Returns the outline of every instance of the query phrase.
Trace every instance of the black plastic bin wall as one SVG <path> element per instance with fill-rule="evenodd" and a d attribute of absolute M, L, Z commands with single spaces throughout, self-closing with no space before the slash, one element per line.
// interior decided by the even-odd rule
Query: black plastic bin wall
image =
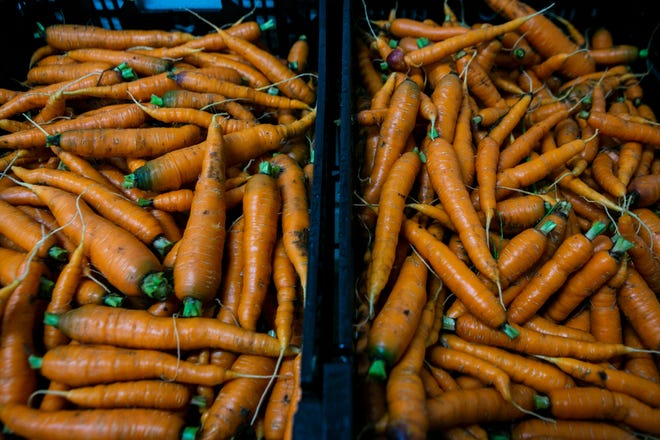
<path fill-rule="evenodd" d="M 341 107 L 340 156 L 341 177 L 339 182 L 338 199 L 340 203 L 337 227 L 341 238 L 338 251 L 341 273 L 339 277 L 340 289 L 355 290 L 364 252 L 368 246 L 364 237 L 364 228 L 358 219 L 356 206 L 362 202 L 355 195 L 355 189 L 359 188 L 358 175 L 363 159 L 357 148 L 362 144 L 355 119 L 359 90 L 362 86 L 358 71 L 354 41 L 364 32 L 379 32 L 375 27 L 370 28 L 366 20 L 386 20 L 393 10 L 396 16 L 420 20 L 431 19 L 437 23 L 444 22 L 443 2 L 423 0 L 395 1 L 353 0 L 344 5 L 343 59 Z M 566 18 L 587 34 L 601 26 L 611 31 L 615 44 L 629 44 L 648 49 L 648 56 L 631 66 L 634 72 L 640 74 L 641 84 L 644 90 L 644 101 L 657 111 L 660 107 L 660 36 L 657 14 L 652 11 L 652 3 L 644 0 L 633 0 L 624 6 L 598 1 L 562 1 L 548 2 L 529 0 L 527 4 L 538 10 L 551 6 L 550 13 Z M 460 19 L 466 23 L 501 23 L 505 21 L 482 0 L 468 0 L 462 1 L 448 0 L 448 4 Z M 363 396 L 362 379 L 356 375 L 354 380 L 355 388 L 354 407 L 354 432 L 368 438 L 369 427 L 364 425 L 365 415 L 369 410 Z M 360 362 L 356 357 L 355 364 Z"/>
<path fill-rule="evenodd" d="M 294 421 L 294 438 L 299 439 L 319 439 L 344 436 L 351 426 L 352 414 L 351 359 L 343 354 L 351 341 L 338 337 L 338 328 L 351 328 L 350 311 L 337 312 L 345 303 L 336 301 L 334 276 L 335 258 L 335 187 L 339 172 L 335 156 L 340 84 L 339 63 L 341 56 L 340 34 L 341 10 L 323 0 L 314 1 L 296 0 L 235 0 L 207 2 L 186 1 L 170 2 L 115 0 L 64 1 L 54 0 L 0 1 L 3 26 L 0 30 L 5 46 L 4 60 L 0 65 L 0 87 L 16 89 L 25 76 L 31 54 L 44 43 L 34 36 L 39 24 L 46 26 L 57 23 L 88 24 L 113 29 L 151 29 L 178 30 L 200 35 L 214 31 L 210 25 L 184 8 L 189 8 L 210 23 L 224 25 L 248 17 L 262 23 L 273 18 L 276 24 L 275 28 L 267 31 L 263 37 L 270 50 L 285 58 L 289 46 L 303 33 L 310 42 L 310 71 L 318 71 L 314 156 L 314 176 L 310 200 L 309 263 L 307 298 L 304 313 L 303 345 L 300 380 L 303 392 L 299 410 Z"/>

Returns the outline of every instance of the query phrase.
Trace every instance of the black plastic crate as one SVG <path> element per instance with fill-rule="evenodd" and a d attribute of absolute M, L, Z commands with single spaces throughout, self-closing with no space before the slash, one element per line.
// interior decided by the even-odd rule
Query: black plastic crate
<path fill-rule="evenodd" d="M 393 9 L 397 16 L 419 20 L 431 19 L 438 23 L 444 22 L 443 2 L 420 0 L 399 1 L 391 0 L 349 0 L 343 6 L 342 63 L 341 112 L 339 140 L 340 144 L 339 155 L 340 176 L 337 192 L 338 264 L 341 269 L 338 278 L 339 289 L 348 293 L 344 296 L 350 310 L 355 310 L 356 305 L 355 294 L 358 275 L 363 268 L 362 258 L 367 247 L 364 229 L 358 218 L 356 206 L 361 204 L 355 189 L 359 188 L 358 173 L 363 159 L 360 150 L 359 128 L 355 118 L 358 111 L 358 97 L 363 86 L 358 75 L 355 54 L 355 41 L 363 31 L 369 31 L 368 20 L 385 20 Z M 597 28 L 604 27 L 612 33 L 614 44 L 629 44 L 648 49 L 648 56 L 630 65 L 632 72 L 638 74 L 644 91 L 644 101 L 660 114 L 660 24 L 650 2 L 643 0 L 634 0 L 623 8 L 615 8 L 613 4 L 596 1 L 567 1 L 544 2 L 537 0 L 524 2 L 539 11 L 550 6 L 549 13 L 567 19 L 588 37 Z M 482 0 L 449 0 L 448 4 L 460 19 L 469 25 L 476 23 L 501 24 L 506 20 L 497 14 Z M 365 378 L 356 375 L 354 379 L 353 416 L 353 438 L 370 438 L 369 431 L 364 424 L 364 414 L 367 410 L 360 387 Z M 386 438 L 382 435 L 376 438 Z"/>
<path fill-rule="evenodd" d="M 180 30 L 196 35 L 203 35 L 214 30 L 211 26 L 183 7 L 188 7 L 206 20 L 219 26 L 231 23 L 246 16 L 260 23 L 275 20 L 275 28 L 264 32 L 262 38 L 271 51 L 285 57 L 289 46 L 302 34 L 310 41 L 310 71 L 317 71 L 317 113 L 314 144 L 314 177 L 310 201 L 309 262 L 307 297 L 304 313 L 303 346 L 300 380 L 303 392 L 294 423 L 294 436 L 301 439 L 341 437 L 350 429 L 352 417 L 352 362 L 345 349 L 350 343 L 342 329 L 351 327 L 351 315 L 344 302 L 337 299 L 335 240 L 335 187 L 339 172 L 336 156 L 338 130 L 341 45 L 340 38 L 342 11 L 324 0 L 219 0 L 211 2 L 165 2 L 150 0 L 82 0 L 75 3 L 61 0 L 20 0 L 0 3 L 3 24 L 0 33 L 10 44 L 6 45 L 5 61 L 0 66 L 0 86 L 18 90 L 26 74 L 31 53 L 45 43 L 34 35 L 39 26 L 63 23 L 96 25 L 109 29 L 149 29 Z"/>

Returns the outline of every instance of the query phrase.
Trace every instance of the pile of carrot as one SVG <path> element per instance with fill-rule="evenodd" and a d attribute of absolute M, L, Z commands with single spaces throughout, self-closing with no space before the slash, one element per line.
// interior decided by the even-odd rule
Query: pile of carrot
<path fill-rule="evenodd" d="M 644 48 L 615 41 L 608 29 L 594 24 L 586 31 L 548 9 L 536 10 L 520 0 L 484 0 L 498 18 L 490 23 L 467 23 L 445 2 L 441 20 L 408 18 L 394 8 L 388 17 L 370 17 L 365 6 L 353 42 L 356 83 L 354 122 L 356 139 L 355 216 L 364 245 L 356 286 L 356 334 L 359 413 L 357 430 L 362 438 L 450 439 L 531 438 L 593 439 L 654 438 L 660 436 L 660 160 L 660 126 L 643 92 L 640 74 L 631 67 L 648 55 Z"/>
<path fill-rule="evenodd" d="M 16 438 L 84 439 L 227 439 L 248 433 L 266 439 L 290 438 L 300 392 L 299 375 L 307 271 L 317 77 L 309 60 L 314 54 L 305 35 L 291 43 L 284 55 L 269 50 L 266 35 L 274 23 L 245 19 L 201 36 L 166 30 L 110 30 L 89 25 L 55 24 L 42 29 L 43 46 L 33 53 L 23 86 L 0 92 L 0 417 L 4 433 Z"/>

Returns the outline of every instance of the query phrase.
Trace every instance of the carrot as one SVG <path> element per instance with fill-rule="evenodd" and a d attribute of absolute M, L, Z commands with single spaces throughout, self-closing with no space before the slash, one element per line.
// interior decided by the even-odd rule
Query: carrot
<path fill-rule="evenodd" d="M 578 380 L 616 392 L 624 393 L 639 400 L 644 403 L 653 407 L 658 407 L 658 398 L 660 391 L 660 385 L 651 381 L 617 369 L 575 359 L 562 357 L 550 357 L 540 356 L 541 359 L 545 360 L 558 367 Z"/>
<path fill-rule="evenodd" d="M 439 137 L 432 140 L 427 149 L 426 154 L 427 160 L 426 164 L 433 186 L 457 231 L 468 253 L 473 264 L 486 276 L 492 281 L 497 283 L 499 279 L 497 264 L 489 251 L 486 239 L 486 232 L 479 219 L 474 208 L 471 203 L 469 195 L 458 172 L 460 170 L 455 153 L 450 143 Z"/>
<path fill-rule="evenodd" d="M 410 66 L 415 66 L 419 67 L 440 60 L 449 55 L 467 47 L 473 45 L 490 40 L 506 32 L 514 30 L 518 28 L 529 20 L 543 13 L 543 10 L 538 12 L 534 12 L 524 17 L 520 17 L 509 21 L 503 24 L 493 25 L 470 29 L 468 32 L 439 41 L 418 50 L 410 52 L 405 55 L 405 61 Z"/>
<path fill-rule="evenodd" d="M 568 375 L 563 373 L 557 368 L 548 365 L 531 357 L 526 357 L 495 347 L 468 342 L 455 335 L 449 334 L 444 334 L 439 338 L 443 346 L 470 354 L 497 367 L 509 375 L 514 382 L 521 383 L 541 392 L 555 388 L 567 388 L 575 386 L 574 380 Z"/>
<path fill-rule="evenodd" d="M 621 315 L 617 303 L 617 292 L 627 277 L 628 264 L 628 259 L 624 257 L 616 274 L 604 285 L 594 293 L 590 299 L 589 309 L 590 311 L 590 333 L 594 335 L 595 339 L 599 341 L 613 343 L 622 343 L 622 330 Z"/>
<path fill-rule="evenodd" d="M 283 241 L 287 255 L 294 266 L 303 290 L 303 302 L 306 295 L 308 263 L 308 239 L 310 223 L 309 212 L 309 203 L 306 190 L 304 172 L 300 165 L 288 155 L 278 154 L 271 159 L 270 163 L 276 173 L 276 179 L 280 191 L 282 204 L 282 215 L 281 222 Z"/>
<path fill-rule="evenodd" d="M 74 153 L 83 157 L 93 157 L 97 158 L 112 157 L 149 157 L 158 156 L 170 151 L 198 143 L 201 138 L 201 128 L 196 125 L 189 124 L 179 127 L 166 127 L 126 128 L 114 129 L 110 128 L 75 130 L 66 131 L 47 137 L 47 143 L 57 145 L 66 151 Z"/>
<path fill-rule="evenodd" d="M 369 328 L 367 345 L 366 349 L 371 363 L 368 374 L 372 378 L 382 380 L 386 379 L 386 370 L 396 363 L 401 357 L 412 340 L 422 315 L 422 311 L 426 302 L 426 285 L 427 269 L 423 262 L 416 256 L 412 255 L 407 257 L 402 265 L 401 270 L 382 308 L 375 317 Z"/>
<path fill-rule="evenodd" d="M 16 284 L 11 295 L 2 309 L 3 317 L 1 324 L 0 341 L 0 359 L 3 366 L 3 373 L 0 379 L 0 407 L 11 403 L 26 404 L 30 394 L 36 389 L 37 379 L 35 372 L 30 370 L 27 357 L 29 353 L 35 350 L 35 340 L 33 334 L 36 326 L 37 299 L 40 276 L 44 273 L 44 265 L 31 261 L 33 254 L 27 254 L 20 270 L 20 275 L 16 280 Z M 7 285 L 0 292 L 6 291 Z"/>
<path fill-rule="evenodd" d="M 438 118 L 434 126 L 439 136 L 451 143 L 454 138 L 461 107 L 469 105 L 466 84 L 460 80 L 459 76 L 455 71 L 451 71 L 442 77 L 435 86 L 431 95 L 432 100 L 438 109 L 443 108 L 447 110 L 438 112 Z M 463 100 L 468 101 L 463 104 Z"/>
<path fill-rule="evenodd" d="M 26 251 L 30 251 L 34 246 L 39 246 L 36 255 L 42 258 L 48 257 L 58 261 L 65 261 L 68 257 L 68 252 L 59 246 L 59 243 L 55 235 L 50 235 L 44 236 L 43 230 L 39 223 L 32 219 L 26 214 L 16 207 L 0 199 L 0 233 L 14 242 Z"/>
<path fill-rule="evenodd" d="M 622 236 L 633 244 L 628 253 L 635 269 L 653 291 L 660 289 L 660 260 L 653 250 L 640 236 L 635 227 L 635 221 L 629 213 L 625 213 L 619 217 L 617 224 L 619 232 Z"/>
<path fill-rule="evenodd" d="M 154 75 L 168 71 L 171 67 L 171 61 L 164 59 L 121 50 L 104 49 L 98 48 L 86 48 L 72 49 L 67 51 L 67 56 L 80 62 L 97 61 L 103 61 L 108 62 L 114 65 L 125 63 L 140 76 L 145 76 Z"/>
<path fill-rule="evenodd" d="M 660 319 L 660 304 L 656 295 L 636 270 L 632 267 L 628 269 L 628 276 L 619 291 L 617 298 L 617 303 L 623 314 L 628 320 L 635 331 L 639 336 L 645 347 L 649 349 L 654 350 L 660 347 L 660 339 L 657 334 L 657 324 Z"/>
<path fill-rule="evenodd" d="M 25 182 L 33 184 L 48 185 L 79 195 L 92 207 L 106 218 L 114 222 L 133 234 L 144 242 L 155 247 L 161 255 L 167 252 L 172 243 L 164 238 L 164 233 L 163 229 L 157 220 L 147 212 L 127 200 L 116 192 L 111 191 L 105 186 L 99 183 L 68 171 L 52 170 L 41 168 L 30 170 L 14 166 L 14 172 Z"/>
<path fill-rule="evenodd" d="M 565 109 L 562 111 L 554 112 L 551 116 L 536 123 L 526 130 L 525 133 L 517 137 L 516 140 L 509 145 L 500 152 L 498 164 L 498 171 L 502 171 L 512 167 L 519 163 L 525 157 L 529 155 L 536 143 L 558 123 L 569 116 L 569 110 Z"/>
<path fill-rule="evenodd" d="M 603 440 L 634 440 L 636 436 L 624 429 L 609 423 L 597 421 L 565 420 L 559 420 L 547 421 L 533 418 L 518 422 L 513 428 L 511 434 L 511 440 L 529 440 L 541 437 L 556 438 L 597 438 Z"/>
<path fill-rule="evenodd" d="M 160 107 L 173 109 L 188 108 L 196 109 L 207 112 L 214 111 L 218 112 L 223 111 L 239 120 L 245 121 L 245 125 L 251 125 L 256 121 L 256 117 L 250 109 L 238 102 L 230 100 L 221 94 L 215 93 L 194 92 L 189 90 L 181 89 L 174 89 L 165 92 L 160 98 L 154 95 L 150 99 L 151 104 Z M 151 110 L 154 116 L 165 113 L 152 107 L 145 107 Z M 229 127 L 229 123 L 225 124 Z"/>
<path fill-rule="evenodd" d="M 559 289 L 566 281 L 571 273 L 576 271 L 589 261 L 593 253 L 593 246 L 591 241 L 605 229 L 604 223 L 595 223 L 590 230 L 583 234 L 575 234 L 565 239 L 557 249 L 551 259 L 544 263 L 530 283 L 513 300 L 507 312 L 507 319 L 514 323 L 523 324 L 533 316 L 545 303 L 551 295 Z"/>
<path fill-rule="evenodd" d="M 393 368 L 387 381 L 386 394 L 388 409 L 387 433 L 391 436 L 415 439 L 422 439 L 426 438 L 428 427 L 430 421 L 426 412 L 425 398 L 422 381 L 420 374 L 424 366 L 427 342 L 431 334 L 435 317 L 437 296 L 431 296 L 423 308 L 421 319 L 412 339 L 405 353 Z"/>
<path fill-rule="evenodd" d="M 208 92 L 221 94 L 228 98 L 244 100 L 251 103 L 262 106 L 276 108 L 298 109 L 303 110 L 309 108 L 308 104 L 299 100 L 279 95 L 273 95 L 265 91 L 260 91 L 248 86 L 241 85 L 220 79 L 210 77 L 194 70 L 185 71 L 169 73 L 169 78 L 175 82 L 180 88 L 196 92 Z"/>
<path fill-rule="evenodd" d="M 155 298 L 165 298 L 170 292 L 170 288 L 161 271 L 161 265 L 157 258 L 145 245 L 129 232 L 93 212 L 84 201 L 80 201 L 79 206 L 82 215 L 78 215 L 77 196 L 56 188 L 40 185 L 31 185 L 30 188 L 46 203 L 66 234 L 77 244 L 83 239 L 81 225 L 85 223 L 85 252 L 92 264 L 105 276 L 107 280 L 122 292 L 128 295 L 146 294 Z M 108 236 L 113 239 L 108 241 Z"/>
<path fill-rule="evenodd" d="M 598 183 L 603 190 L 609 194 L 619 199 L 624 197 L 626 193 L 626 187 L 615 173 L 614 168 L 615 161 L 618 161 L 618 157 L 614 158 L 606 151 L 602 151 L 597 154 L 592 163 L 592 172 L 594 180 Z"/>
<path fill-rule="evenodd" d="M 147 408 L 174 411 L 185 409 L 191 400 L 191 391 L 188 386 L 179 383 L 160 380 L 143 380 L 136 381 L 119 382 L 86 387 L 72 388 L 62 391 L 45 391 L 44 395 L 56 395 L 64 397 L 67 401 L 79 407 L 100 409 L 123 408 Z"/>
<path fill-rule="evenodd" d="M 74 80 L 82 77 L 88 74 L 103 71 L 109 71 L 115 66 L 111 63 L 99 61 L 91 61 L 89 62 L 76 63 L 65 65 L 41 65 L 33 67 L 27 72 L 26 81 L 29 85 L 44 84 L 50 84 L 54 83 Z"/>
<path fill-rule="evenodd" d="M 506 235 L 518 233 L 526 229 L 534 226 L 552 209 L 549 204 L 542 196 L 536 195 L 522 195 L 515 197 L 510 197 L 497 202 L 496 207 L 496 221 L 492 224 L 494 229 L 500 231 Z M 555 222 L 556 226 L 551 232 L 550 237 L 554 236 L 557 231 L 557 227 L 561 227 L 561 222 Z M 552 212 L 558 212 L 554 208 Z"/>
<path fill-rule="evenodd" d="M 476 100 L 485 107 L 507 107 L 506 102 L 501 95 L 488 71 L 475 60 L 474 54 L 470 55 L 470 52 L 462 50 L 455 55 L 456 68 L 467 84 L 469 91 Z"/>
<path fill-rule="evenodd" d="M 184 304 L 183 316 L 199 316 L 203 306 L 213 299 L 220 284 L 225 235 L 226 209 L 224 198 L 225 186 L 226 161 L 224 151 L 224 139 L 219 125 L 212 121 L 208 127 L 206 140 L 207 146 L 200 175 L 197 180 L 187 222 L 181 240 L 173 270 L 174 286 L 174 293 Z"/>
<path fill-rule="evenodd" d="M 646 352 L 638 352 L 629 354 L 624 358 L 623 369 L 635 375 L 652 381 L 656 383 L 660 383 L 660 373 L 654 359 L 654 355 Z M 623 324 L 623 341 L 625 345 L 635 348 L 642 349 L 644 348 L 643 344 L 639 337 L 628 321 L 624 319 Z"/>
<path fill-rule="evenodd" d="M 612 249 L 595 252 L 583 266 L 570 276 L 564 285 L 555 294 L 552 301 L 545 310 L 546 315 L 556 321 L 562 321 L 586 298 L 592 294 L 616 274 L 620 266 L 623 255 L 632 244 L 620 236 L 616 241 Z"/>
<path fill-rule="evenodd" d="M 626 199 L 629 199 L 632 206 L 636 208 L 645 208 L 650 207 L 655 204 L 660 200 L 660 177 L 656 174 L 648 174 L 648 175 L 636 177 L 631 180 L 627 186 Z"/>
<path fill-rule="evenodd" d="M 493 364 L 466 352 L 440 346 L 435 346 L 430 348 L 428 355 L 429 362 L 446 370 L 457 371 L 476 377 L 482 382 L 487 385 L 492 385 L 501 395 L 505 401 L 509 402 L 512 400 L 510 379 L 508 374 Z"/>
<path fill-rule="evenodd" d="M 436 41 L 443 40 L 447 38 L 466 33 L 469 29 L 462 26 L 438 26 L 427 24 L 418 20 L 402 17 L 396 17 L 389 25 L 388 31 L 394 36 L 400 38 L 406 37 L 425 38 L 432 41 Z"/>
<path fill-rule="evenodd" d="M 70 24 L 53 24 L 43 29 L 43 35 L 46 43 L 53 48 L 66 51 L 79 48 L 101 48 L 119 50 L 137 46 L 170 47 L 182 44 L 195 38 L 188 33 L 173 31 L 147 30 L 122 30 L 108 29 L 97 26 Z"/>
<path fill-rule="evenodd" d="M 260 398 L 269 382 L 264 378 L 245 377 L 233 380 L 222 387 L 211 407 L 202 416 L 200 439 L 230 439 L 244 425 L 249 422 L 249 418 L 259 409 Z M 275 370 L 275 359 L 249 355 L 241 355 L 231 367 L 236 374 L 266 376 L 273 374 Z"/>
<path fill-rule="evenodd" d="M 511 388 L 512 394 L 512 401 L 506 401 L 496 389 L 488 387 L 470 390 L 455 390 L 447 391 L 439 396 L 427 399 L 427 410 L 429 414 L 430 426 L 430 431 L 440 431 L 452 427 L 468 424 L 473 424 L 502 421 L 507 422 L 522 418 L 526 415 L 519 409 L 531 410 L 535 409 L 535 392 L 531 388 L 521 385 L 514 384 Z"/>
<path fill-rule="evenodd" d="M 414 151 L 404 153 L 393 163 L 390 171 L 382 187 L 379 203 L 378 216 L 376 220 L 375 234 L 372 249 L 372 255 L 367 274 L 367 293 L 369 304 L 369 315 L 373 317 L 373 309 L 382 290 L 386 285 L 391 272 L 394 261 L 396 245 L 398 241 L 400 228 L 404 217 L 403 210 L 405 202 L 405 198 L 413 186 L 415 178 L 422 166 L 422 162 L 418 152 Z"/>
<path fill-rule="evenodd" d="M 440 241 L 436 239 L 420 225 L 411 220 L 405 220 L 403 224 L 403 233 L 410 242 L 430 264 L 450 290 L 465 304 L 466 308 L 477 316 L 487 325 L 497 329 L 501 328 L 505 332 L 511 337 L 515 337 L 515 332 L 509 332 L 509 327 L 506 321 L 506 314 L 501 304 L 499 304 L 496 297 L 489 292 L 474 273 Z"/>
<path fill-rule="evenodd" d="M 243 328 L 254 330 L 260 316 L 272 272 L 272 256 L 278 232 L 279 216 L 281 205 L 281 198 L 276 179 L 269 174 L 269 162 L 263 162 L 259 173 L 255 174 L 245 185 L 245 191 L 243 205 L 243 215 L 245 219 L 244 230 L 244 275 L 242 291 L 237 313 L 238 320 Z"/>
<path fill-rule="evenodd" d="M 571 389 L 557 389 L 548 391 L 547 395 L 550 400 L 550 408 L 552 415 L 560 419 L 579 420 L 593 419 L 610 420 L 624 424 L 635 430 L 646 432 L 656 436 L 660 431 L 657 422 L 658 408 L 652 408 L 627 394 L 607 390 L 595 387 L 584 386 Z"/>
<path fill-rule="evenodd" d="M 536 13 L 535 9 L 521 1 L 487 0 L 486 2 L 491 9 L 510 20 L 534 15 L 519 26 L 520 33 L 524 34 L 525 38 L 542 57 L 547 58 L 560 52 L 573 53 L 578 49 L 578 45 L 571 41 L 563 31 L 550 20 L 541 14 Z M 560 72 L 570 78 L 576 77 L 595 71 L 595 64 L 586 52 L 580 52 L 567 60 Z"/>
<path fill-rule="evenodd" d="M 295 407 L 294 397 L 297 387 L 297 383 L 295 377 L 296 361 L 296 357 L 284 359 L 279 370 L 279 377 L 274 385 L 266 407 L 264 412 L 265 432 L 264 438 L 275 439 L 283 439 L 287 429 L 291 429 L 292 420 L 289 416 L 289 411 L 291 411 L 291 407 Z"/>
<path fill-rule="evenodd" d="M 602 134 L 613 137 L 622 142 L 631 141 L 657 145 L 660 141 L 660 128 L 654 125 L 633 121 L 627 120 L 615 114 L 599 112 L 586 112 L 582 111 L 579 115 L 587 120 L 590 126 L 599 130 Z"/>
<path fill-rule="evenodd" d="M 296 278 L 295 269 L 288 256 L 285 251 L 282 239 L 278 237 L 273 254 L 273 284 L 277 292 L 277 307 L 274 318 L 275 332 L 283 350 L 285 350 L 291 343 L 293 332 L 293 324 L 298 307 L 298 281 Z"/>
<path fill-rule="evenodd" d="M 4 148 L 27 148 L 42 147 L 46 145 L 47 137 L 65 131 L 89 128 L 123 128 L 136 127 L 142 124 L 146 121 L 146 115 L 137 105 L 131 104 L 120 104 L 116 106 L 107 107 L 103 113 L 92 115 L 81 115 L 75 118 L 62 120 L 48 124 L 46 132 L 38 128 L 33 128 L 0 136 L 0 146 Z"/>
<path fill-rule="evenodd" d="M 592 48 L 587 52 L 597 65 L 631 64 L 640 59 L 646 58 L 648 54 L 646 49 L 641 49 L 634 45 L 624 44 L 617 45 L 613 45 L 607 48 L 598 49 Z"/>
<path fill-rule="evenodd" d="M 69 98 L 79 99 L 99 98 L 122 99 L 127 100 L 133 98 L 139 101 L 146 101 L 153 95 L 161 95 L 167 91 L 178 87 L 175 81 L 169 77 L 170 72 L 165 72 L 159 74 L 142 77 L 131 81 L 108 85 L 91 85 L 87 87 L 83 87 L 70 91 L 65 91 L 64 94 Z"/>
<path fill-rule="evenodd" d="M 124 186 L 128 188 L 134 187 L 159 191 L 181 188 L 182 184 L 193 181 L 199 173 L 206 145 L 203 143 L 170 152 L 150 160 L 144 165 L 125 177 Z M 260 124 L 238 132 L 230 133 L 224 136 L 226 163 L 227 167 L 242 163 L 278 148 L 282 142 L 288 139 L 299 136 L 304 133 L 313 125 L 316 115 L 315 108 L 293 123 L 284 125 Z"/>
<path fill-rule="evenodd" d="M 563 337 L 541 333 L 513 324 L 509 325 L 520 333 L 516 338 L 510 338 L 494 329 L 487 326 L 481 322 L 473 315 L 466 313 L 455 319 L 448 318 L 445 327 L 454 330 L 458 336 L 468 341 L 516 351 L 527 354 L 551 356 L 572 357 L 589 361 L 602 361 L 626 354 L 641 351 L 634 348 L 618 344 L 609 344 L 598 342 L 567 339 Z"/>
<path fill-rule="evenodd" d="M 475 158 L 471 122 L 473 121 L 472 114 L 469 104 L 469 93 L 464 88 L 459 113 L 457 116 L 455 128 L 453 132 L 453 139 L 452 143 L 455 150 L 457 158 L 461 168 L 461 174 L 463 181 L 466 185 L 472 185 L 475 173 Z"/>
<path fill-rule="evenodd" d="M 377 147 L 372 171 L 362 196 L 368 203 L 378 203 L 387 176 L 391 170 L 393 164 L 403 151 L 407 139 L 414 129 L 421 98 L 419 87 L 411 80 L 405 79 L 395 88 L 389 103 L 390 112 L 381 126 L 380 137 Z"/>
<path fill-rule="evenodd" d="M 0 418 L 8 429 L 17 435 L 27 438 L 49 438 L 54 440 L 95 438 L 101 440 L 111 439 L 134 438 L 172 440 L 194 436 L 195 428 L 184 427 L 185 421 L 181 416 L 173 412 L 151 409 L 66 410 L 52 411 L 45 411 L 34 409 L 22 404 L 8 404 L 0 407 Z"/>

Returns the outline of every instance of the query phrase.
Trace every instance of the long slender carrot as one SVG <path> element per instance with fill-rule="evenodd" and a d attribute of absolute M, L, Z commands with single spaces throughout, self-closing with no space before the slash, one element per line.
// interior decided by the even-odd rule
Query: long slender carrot
<path fill-rule="evenodd" d="M 27 405 L 15 404 L 10 404 L 0 407 L 0 418 L 8 429 L 18 435 L 28 438 L 49 438 L 55 440 L 74 440 L 92 438 L 103 440 L 118 440 L 124 438 L 132 438 L 174 440 L 194 436 L 196 428 L 186 428 L 184 418 L 174 412 L 151 409 L 64 410 L 54 411 L 44 411 L 31 408 Z"/>
<path fill-rule="evenodd" d="M 133 310 L 92 305 L 84 305 L 60 315 L 46 315 L 46 324 L 55 326 L 72 339 L 85 343 L 107 344 L 132 348 L 146 348 L 164 350 L 172 350 L 178 347 L 182 350 L 206 348 L 220 348 L 232 351 L 278 357 L 281 348 L 277 339 L 266 334 L 254 332 L 210 318 L 197 317 L 184 319 L 177 319 L 156 317 L 143 310 Z M 299 348 L 291 346 L 285 351 L 285 355 L 296 353 Z M 154 337 L 146 338 L 150 333 Z M 140 338 L 134 335 L 145 335 Z"/>
<path fill-rule="evenodd" d="M 174 293 L 184 304 L 183 316 L 197 316 L 201 314 L 201 308 L 214 298 L 221 281 L 222 260 L 224 248 L 226 215 L 225 196 L 225 184 L 226 162 L 224 147 L 224 139 L 219 125 L 212 120 L 207 130 L 206 142 L 207 146 L 200 175 L 197 180 L 188 218 L 183 234 L 173 270 L 174 284 Z"/>
<path fill-rule="evenodd" d="M 269 174 L 269 162 L 262 162 L 264 170 L 252 176 L 246 184 L 243 206 L 244 226 L 244 274 L 242 291 L 237 313 L 237 317 L 242 327 L 254 330 L 259 319 L 272 274 L 272 256 L 278 232 L 279 216 L 281 205 L 281 198 L 276 179 Z"/>
<path fill-rule="evenodd" d="M 442 204 L 453 223 L 465 247 L 472 262 L 480 272 L 497 284 L 499 278 L 497 265 L 488 248 L 485 229 L 482 225 L 471 202 L 468 192 L 459 173 L 460 168 L 457 162 L 456 154 L 449 142 L 439 136 L 431 141 L 425 153 L 427 158 L 426 165 L 434 188 L 439 197 Z"/>
<path fill-rule="evenodd" d="M 512 440 L 529 440 L 544 436 L 552 438 L 596 438 L 602 440 L 633 440 L 637 438 L 635 434 L 613 424 L 605 422 L 595 421 L 567 420 L 555 420 L 549 421 L 531 418 L 516 423 L 511 432 Z"/>

